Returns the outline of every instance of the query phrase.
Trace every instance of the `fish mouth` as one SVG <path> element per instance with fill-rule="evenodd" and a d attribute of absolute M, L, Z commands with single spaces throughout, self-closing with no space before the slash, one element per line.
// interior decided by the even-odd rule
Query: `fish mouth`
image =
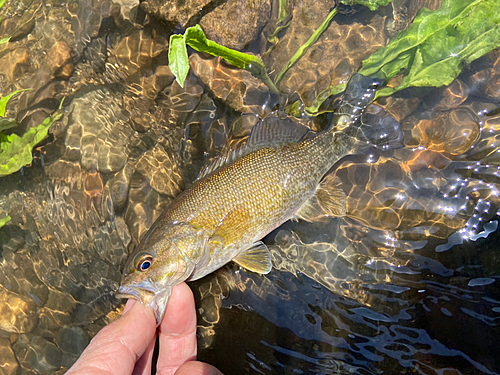
<path fill-rule="evenodd" d="M 150 308 L 154 312 L 156 320 L 157 326 L 161 323 L 165 312 L 168 299 L 171 294 L 172 286 L 167 286 L 159 290 L 152 290 L 148 288 L 122 285 L 115 294 L 116 298 L 128 298 L 138 300 L 144 305 Z"/>
<path fill-rule="evenodd" d="M 115 295 L 116 298 L 121 298 L 134 299 L 139 301 L 143 303 L 146 303 L 143 298 L 144 292 L 151 294 L 151 297 L 154 297 L 154 292 L 143 288 L 137 288 L 121 285 Z"/>

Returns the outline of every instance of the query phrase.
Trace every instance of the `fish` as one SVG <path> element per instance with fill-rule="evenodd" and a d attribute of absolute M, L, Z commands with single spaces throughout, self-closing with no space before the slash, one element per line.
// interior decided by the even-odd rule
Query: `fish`
<path fill-rule="evenodd" d="M 346 196 L 337 179 L 329 176 L 328 172 L 336 162 L 347 155 L 364 152 L 370 147 L 393 148 L 402 147 L 402 133 L 395 120 L 371 126 L 360 120 L 366 108 L 373 100 L 379 82 L 356 73 L 349 80 L 335 120 L 321 132 L 314 132 L 289 118 L 282 119 L 278 116 L 270 116 L 254 126 L 245 145 L 224 152 L 202 171 L 193 185 L 175 198 L 149 229 L 131 255 L 124 269 L 121 283 L 116 297 L 137 299 L 153 310 L 158 325 L 162 321 L 172 287 L 183 282 L 200 279 L 232 261 L 247 270 L 261 274 L 268 274 L 272 268 L 270 251 L 261 239 L 288 220 L 322 221 L 346 215 Z"/>

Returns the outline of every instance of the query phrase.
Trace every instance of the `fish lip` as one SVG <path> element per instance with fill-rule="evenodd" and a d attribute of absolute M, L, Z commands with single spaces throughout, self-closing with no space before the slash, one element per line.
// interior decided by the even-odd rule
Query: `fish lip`
<path fill-rule="evenodd" d="M 137 300 L 154 311 L 157 327 L 161 322 L 165 312 L 168 299 L 171 294 L 171 290 L 172 286 L 165 286 L 163 289 L 154 291 L 135 286 L 125 286 L 121 285 L 115 295 L 118 298 L 129 298 Z"/>
<path fill-rule="evenodd" d="M 116 298 L 129 298 L 137 300 L 142 302 L 139 291 L 135 288 L 121 285 L 115 295 Z"/>

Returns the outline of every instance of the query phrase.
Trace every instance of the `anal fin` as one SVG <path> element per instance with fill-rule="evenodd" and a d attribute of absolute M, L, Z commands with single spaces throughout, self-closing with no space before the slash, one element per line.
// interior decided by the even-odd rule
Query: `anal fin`
<path fill-rule="evenodd" d="M 271 255 L 267 247 L 263 242 L 260 241 L 255 243 L 249 248 L 240 253 L 233 261 L 242 267 L 250 271 L 255 272 L 261 274 L 266 274 L 270 272 L 272 268 Z"/>
<path fill-rule="evenodd" d="M 296 214 L 295 218 L 311 222 L 323 222 L 332 217 L 342 217 L 346 215 L 346 197 L 345 193 L 340 186 L 340 181 L 336 176 L 328 175 L 320 184 L 317 189 L 315 194 L 307 201 L 303 205 Z"/>

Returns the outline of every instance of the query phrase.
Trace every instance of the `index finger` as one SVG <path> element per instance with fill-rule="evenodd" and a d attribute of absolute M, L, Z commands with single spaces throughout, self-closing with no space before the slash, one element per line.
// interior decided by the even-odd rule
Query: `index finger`
<path fill-rule="evenodd" d="M 148 308 L 137 301 L 129 310 L 127 309 L 123 316 L 116 321 L 105 327 L 95 336 L 77 361 L 67 373 L 73 375 L 92 375 L 113 374 L 120 375 L 130 374 L 134 368 L 135 364 L 145 351 L 154 339 L 156 328 L 156 324 L 153 312 Z M 133 303 L 129 301 L 128 304 Z"/>
<path fill-rule="evenodd" d="M 197 352 L 196 329 L 197 328 L 195 303 L 193 294 L 185 282 L 174 287 L 168 302 L 164 318 L 159 328 L 159 343 L 160 347 L 157 365 L 157 373 L 162 375 L 167 374 L 174 374 L 177 369 L 185 362 L 195 360 Z"/>

